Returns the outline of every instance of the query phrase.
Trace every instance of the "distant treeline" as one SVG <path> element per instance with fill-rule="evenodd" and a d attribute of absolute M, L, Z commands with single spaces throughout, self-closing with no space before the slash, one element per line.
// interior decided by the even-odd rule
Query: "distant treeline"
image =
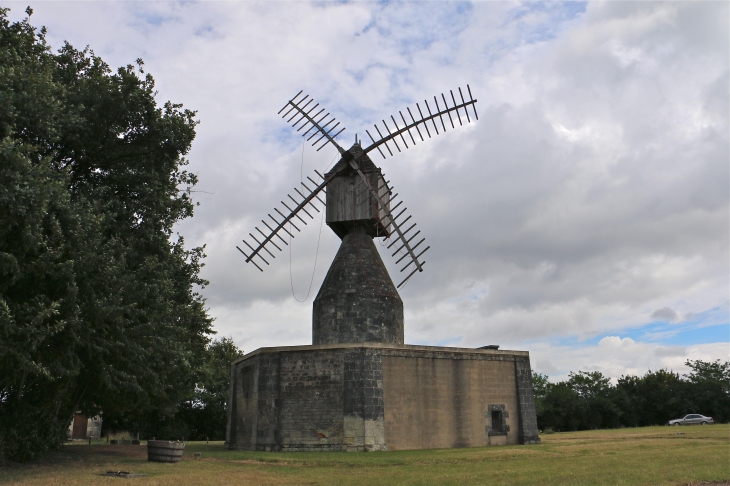
<path fill-rule="evenodd" d="M 599 372 L 570 372 L 568 380 L 555 383 L 548 382 L 548 376 L 532 372 L 536 400 L 538 428 L 542 430 L 566 431 L 659 425 L 666 424 L 668 420 L 681 417 L 691 412 L 713 417 L 716 423 L 726 423 L 730 421 L 730 362 L 693 360 L 685 363 L 692 371 L 685 376 L 666 370 L 649 371 L 643 376 L 621 376 L 614 385 L 610 379 Z"/>

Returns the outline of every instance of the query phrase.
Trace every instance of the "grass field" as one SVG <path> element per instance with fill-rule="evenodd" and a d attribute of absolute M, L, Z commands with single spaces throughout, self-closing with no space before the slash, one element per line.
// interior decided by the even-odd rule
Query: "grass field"
<path fill-rule="evenodd" d="M 685 427 L 657 427 L 560 433 L 542 435 L 542 445 L 363 453 L 268 453 L 224 450 L 222 443 L 187 442 L 183 460 L 177 464 L 147 463 L 145 446 L 111 446 L 104 443 L 68 445 L 39 464 L 0 468 L 0 483 L 45 486 L 61 484 L 96 485 L 108 484 L 175 485 L 219 484 L 224 485 L 288 485 L 313 484 L 336 485 L 442 485 L 483 484 L 527 485 L 539 484 L 578 485 L 618 484 L 625 485 L 671 485 L 730 484 L 730 425 Z M 99 477 L 108 470 L 147 474 L 144 478 L 130 479 Z"/>

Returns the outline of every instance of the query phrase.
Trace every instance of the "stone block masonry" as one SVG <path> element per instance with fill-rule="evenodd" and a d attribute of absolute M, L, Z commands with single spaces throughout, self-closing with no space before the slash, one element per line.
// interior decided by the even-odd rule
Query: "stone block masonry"
<path fill-rule="evenodd" d="M 345 236 L 335 258 L 313 303 L 313 344 L 360 343 L 375 343 L 404 344 L 404 329 L 403 304 L 371 237 L 361 231 L 353 231 Z"/>
<path fill-rule="evenodd" d="M 526 444 L 535 444 L 540 443 L 538 432 L 536 416 L 536 410 L 531 368 L 530 366 L 529 357 L 523 357 L 515 360 L 514 364 L 515 368 L 515 376 L 519 407 L 521 431 L 520 429 L 521 443 Z"/>
<path fill-rule="evenodd" d="M 398 345 L 377 343 L 348 343 L 258 349 L 233 363 L 226 446 L 230 448 L 267 451 L 370 451 L 475 446 L 539 442 L 528 352 Z M 500 434 L 490 438 L 493 410 L 500 412 Z"/>

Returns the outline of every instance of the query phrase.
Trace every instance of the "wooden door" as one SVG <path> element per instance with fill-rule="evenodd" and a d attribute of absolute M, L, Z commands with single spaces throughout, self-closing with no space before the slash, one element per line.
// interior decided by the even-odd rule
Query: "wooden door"
<path fill-rule="evenodd" d="M 73 424 L 72 439 L 86 439 L 88 420 L 83 414 L 76 413 L 74 417 Z"/>

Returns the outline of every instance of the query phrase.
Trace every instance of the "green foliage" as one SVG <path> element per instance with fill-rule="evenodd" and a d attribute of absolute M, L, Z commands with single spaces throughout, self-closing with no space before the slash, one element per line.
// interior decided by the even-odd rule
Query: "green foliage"
<path fill-rule="evenodd" d="M 227 411 L 227 403 L 229 395 L 231 365 L 232 361 L 243 356 L 243 352 L 237 348 L 231 339 L 224 338 L 219 341 L 215 341 L 208 346 L 207 360 L 202 370 L 200 381 L 198 382 L 192 399 L 186 401 L 179 407 L 178 415 L 181 420 L 189 424 L 191 432 L 186 436 L 191 440 L 203 440 L 207 438 L 211 440 L 221 440 L 225 439 Z"/>
<path fill-rule="evenodd" d="M 532 381 L 538 416 L 544 413 L 545 398 L 549 388 L 550 383 L 548 382 L 549 376 L 540 374 L 533 371 L 532 374 Z"/>
<path fill-rule="evenodd" d="M 548 375 L 544 375 L 533 371 L 532 374 L 532 378 L 533 390 L 536 398 L 538 397 L 543 398 L 547 392 L 550 384 Z"/>
<path fill-rule="evenodd" d="M 686 364 L 692 370 L 686 378 L 690 385 L 692 392 L 688 399 L 690 406 L 693 410 L 709 410 L 716 421 L 730 422 L 730 362 L 723 363 L 719 360 L 712 362 L 705 362 L 698 360 L 692 361 L 688 360 Z"/>
<path fill-rule="evenodd" d="M 614 385 L 599 372 L 586 372 L 570 373 L 567 381 L 550 383 L 547 376 L 533 373 L 538 423 L 538 428 L 546 430 L 567 431 L 609 428 L 661 425 L 673 418 L 678 418 L 688 413 L 699 413 L 713 417 L 718 424 L 730 421 L 730 362 L 686 361 L 692 372 L 684 377 L 666 370 L 648 371 L 643 377 L 621 376 Z"/>
<path fill-rule="evenodd" d="M 692 370 L 686 377 L 691 383 L 715 383 L 721 386 L 725 393 L 730 393 L 730 362 L 722 363 L 719 359 L 713 362 L 706 362 L 699 360 L 688 360 L 684 363 Z"/>
<path fill-rule="evenodd" d="M 161 108 L 156 105 L 153 77 L 130 65 L 114 71 L 89 50 L 79 51 L 67 44 L 54 55 L 41 32 L 31 27 L 28 18 L 12 24 L 7 19 L 7 9 L 0 9 L 0 459 L 29 460 L 61 444 L 74 409 L 93 415 L 101 410 L 112 415 L 132 410 L 170 411 L 194 389 L 198 370 L 205 365 L 211 325 L 202 297 L 193 290 L 208 284 L 199 277 L 204 248 L 185 249 L 183 239 L 172 235 L 173 224 L 192 215 L 194 206 L 187 190 L 197 182 L 195 176 L 182 169 L 195 133 L 195 113 L 168 102 Z"/>
<path fill-rule="evenodd" d="M 577 393 L 565 382 L 561 382 L 556 384 L 551 384 L 541 406 L 543 413 L 538 415 L 538 428 L 542 429 L 550 427 L 556 430 L 565 431 L 572 431 L 577 430 L 581 427 L 585 410 L 585 400 L 581 400 Z"/>
<path fill-rule="evenodd" d="M 224 440 L 226 431 L 227 405 L 230 381 L 231 361 L 243 356 L 243 352 L 237 348 L 229 337 L 208 344 L 203 363 L 198 370 L 195 388 L 171 410 L 137 410 L 114 415 L 105 413 L 104 429 L 103 433 L 112 432 L 127 431 L 133 434 L 139 433 L 142 440 L 151 438 L 177 440 Z"/>

